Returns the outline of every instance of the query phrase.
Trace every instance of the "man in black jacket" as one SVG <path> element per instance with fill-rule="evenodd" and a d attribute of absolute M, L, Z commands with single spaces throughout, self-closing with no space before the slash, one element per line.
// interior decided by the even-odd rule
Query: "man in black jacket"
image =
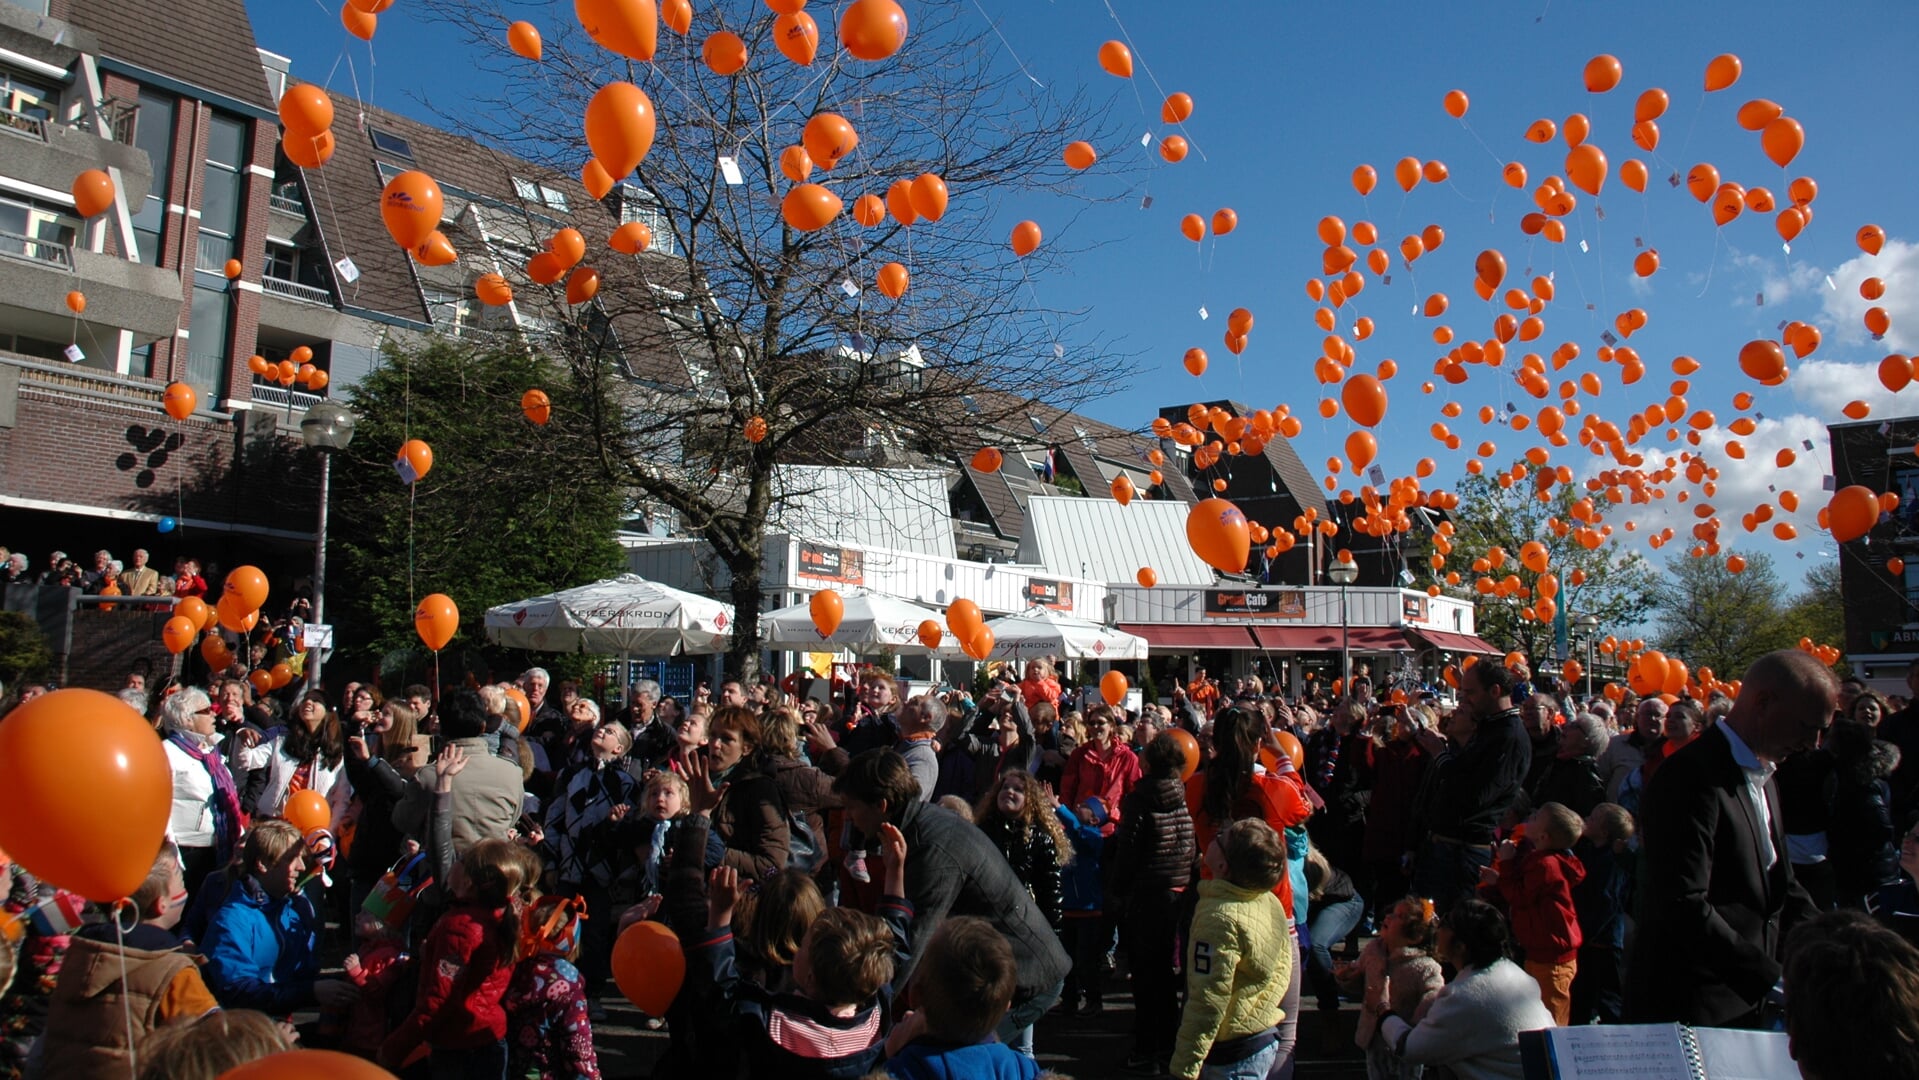
<path fill-rule="evenodd" d="M 1814 914 L 1813 900 L 1793 876 L 1773 771 L 1789 755 L 1815 747 L 1831 723 L 1837 688 L 1829 670 L 1808 653 L 1783 649 L 1760 658 L 1746 671 L 1738 696 L 1725 720 L 1666 759 L 1646 788 L 1639 815 L 1642 845 L 1637 925 L 1626 989 L 1627 1020 L 1732 1027 L 1758 1027 L 1762 1003 L 1781 975 L 1781 943 L 1794 924 Z"/>
<path fill-rule="evenodd" d="M 834 791 L 844 799 L 846 814 L 862 835 L 878 836 L 881 823 L 896 824 L 907 841 L 906 898 L 915 910 L 910 937 L 910 959 L 895 971 L 895 985 L 904 985 L 939 924 L 950 915 L 978 916 L 989 921 L 1011 944 L 1019 976 L 1011 1007 L 999 1026 L 999 1039 L 1031 1057 L 1031 1026 L 1060 999 L 1070 960 L 1047 921 L 1005 859 L 982 831 L 940 806 L 919 801 L 919 787 L 904 759 L 892 750 L 869 750 L 854 757 L 835 780 Z"/>
<path fill-rule="evenodd" d="M 1511 696 L 1517 675 L 1497 660 L 1486 659 L 1465 670 L 1460 677 L 1461 708 L 1470 712 L 1474 727 L 1471 735 L 1451 757 L 1436 782 L 1427 819 L 1429 834 L 1415 870 L 1415 890 L 1433 901 L 1441 913 L 1474 894 L 1481 870 L 1491 864 L 1497 824 L 1520 792 L 1531 763 L 1531 744 Z"/>

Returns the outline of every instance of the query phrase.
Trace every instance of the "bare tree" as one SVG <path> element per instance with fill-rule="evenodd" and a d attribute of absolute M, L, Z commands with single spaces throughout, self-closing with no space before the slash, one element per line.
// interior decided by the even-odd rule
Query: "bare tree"
<path fill-rule="evenodd" d="M 784 463 L 866 466 L 945 462 L 978 448 L 978 429 L 1014 422 L 1027 400 L 1067 408 L 1120 387 L 1134 366 L 1084 326 L 1084 313 L 1049 309 L 1040 275 L 1072 254 L 1060 241 L 1068 221 L 1043 221 L 1049 240 L 1025 260 L 1011 255 L 997 211 L 1005 200 L 1044 192 L 1070 196 L 1046 203 L 1076 211 L 1090 201 L 1060 157 L 1071 140 L 1118 146 L 1107 103 L 1045 89 L 1019 76 L 976 6 L 951 2 L 915 3 L 907 46 L 887 62 L 865 63 L 841 53 L 826 11 L 817 61 L 803 68 L 776 51 L 771 13 L 757 0 L 703 2 L 685 39 L 663 28 L 655 62 L 641 66 L 598 48 L 570 18 L 545 27 L 545 62 L 530 69 L 499 47 L 508 16 L 489 0 L 421 0 L 419 8 L 471 43 L 502 75 L 500 95 L 438 110 L 467 134 L 559 171 L 576 173 L 587 157 L 580 121 L 591 95 L 610 81 L 629 80 L 647 90 L 659 117 L 657 142 L 632 179 L 656 205 L 656 252 L 609 267 L 597 311 L 562 334 L 561 357 L 582 384 L 623 383 L 619 407 L 598 418 L 599 470 L 707 541 L 728 573 L 737 620 L 730 660 L 740 674 L 757 668 L 762 549 L 779 501 L 805 495 L 777 489 L 776 467 Z M 843 115 L 859 132 L 859 146 L 832 170 L 812 174 L 846 201 L 847 212 L 822 231 L 797 232 L 782 221 L 781 151 L 800 142 L 804 123 L 822 111 Z M 853 200 L 927 172 L 944 178 L 952 203 L 942 221 L 862 227 L 852 219 Z M 745 38 L 753 59 L 736 77 L 719 77 L 700 61 L 701 42 L 722 28 Z M 875 274 L 889 261 L 908 267 L 911 287 L 897 303 L 874 289 Z M 720 159 L 737 163 L 739 183 L 728 183 Z"/>

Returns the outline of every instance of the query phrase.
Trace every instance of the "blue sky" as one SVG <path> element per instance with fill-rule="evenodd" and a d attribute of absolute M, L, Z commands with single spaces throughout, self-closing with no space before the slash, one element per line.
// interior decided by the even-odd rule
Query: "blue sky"
<path fill-rule="evenodd" d="M 1498 308 L 1472 296 L 1474 256 L 1490 247 L 1505 254 L 1511 285 L 1550 271 L 1557 290 L 1537 352 L 1571 340 L 1583 355 L 1552 380 L 1598 372 L 1607 390 L 1582 406 L 1618 423 L 1667 396 L 1676 354 L 1700 361 L 1687 402 L 1718 417 L 1701 441 L 1722 473 L 1716 505 L 1728 544 L 1771 553 L 1790 577 L 1820 556 L 1809 535 L 1828 461 L 1823 428 L 1856 398 L 1884 417 L 1914 412 L 1876 381 L 1880 357 L 1919 346 L 1919 201 L 1910 196 L 1919 167 L 1911 89 L 1919 7 L 1908 3 L 1783 4 L 1615 3 L 1143 3 L 1136 0 L 961 0 L 1004 34 L 1007 77 L 1020 78 L 1015 62 L 1062 94 L 1081 84 L 1115 96 L 1115 116 L 1132 118 L 1130 139 L 1099 149 L 1108 160 L 1139 153 L 1138 135 L 1170 133 L 1157 117 L 1162 92 L 1186 91 L 1197 104 L 1185 130 L 1200 152 L 1122 180 L 1095 167 L 1082 178 L 1088 194 L 1134 197 L 1094 206 L 1010 193 L 977 228 L 1001 238 L 1020 217 L 1072 225 L 1059 239 L 1094 252 L 1034 285 L 1046 306 L 1089 309 L 1097 330 L 1143 362 L 1141 377 L 1085 410 L 1112 423 L 1141 428 L 1162 404 L 1229 395 L 1261 408 L 1286 403 L 1307 422 L 1298 449 L 1316 470 L 1341 449 L 1351 422 L 1319 419 L 1313 367 L 1323 336 L 1303 287 L 1322 259 L 1314 225 L 1325 214 L 1374 222 L 1394 260 L 1391 285 L 1375 279 L 1339 316 L 1344 331 L 1365 314 L 1379 330 L 1357 346 L 1357 372 L 1396 359 L 1389 415 L 1376 431 L 1388 475 L 1404 475 L 1421 456 L 1438 459 L 1437 483 L 1454 479 L 1483 438 L 1498 443 L 1497 466 L 1539 441 L 1535 433 L 1481 427 L 1473 415 L 1482 404 L 1542 407 L 1512 383 L 1520 342 L 1503 370 L 1475 367 L 1467 385 L 1422 395 L 1439 352 L 1430 333 L 1442 321 L 1464 339 L 1486 339 Z M 412 19 L 403 0 L 383 16 L 372 54 L 355 41 L 349 77 L 336 9 L 310 0 L 252 0 L 258 43 L 293 58 L 295 75 L 365 92 L 377 104 L 430 119 L 417 100 L 476 74 L 442 30 Z M 1532 120 L 1587 113 L 1612 170 L 1598 201 L 1581 193 L 1563 246 L 1522 236 L 1517 226 L 1543 176 L 1564 173 L 1565 143 L 1534 145 L 1521 137 Z M 1710 161 L 1727 180 L 1769 188 L 1784 207 L 1788 176 L 1810 176 L 1820 184 L 1813 222 L 1785 253 L 1770 214 L 1747 213 L 1718 230 L 1707 207 L 1664 178 Z M 1737 350 L 1791 318 L 1818 325 L 1824 342 L 1779 389 L 1762 389 L 1738 372 Z M 1806 147 L 1787 171 L 1770 163 L 1733 115 L 1750 98 L 1776 100 L 1806 128 Z M 1740 532 L 1738 517 L 1786 487 L 1806 496 L 1797 545 Z M 1631 339 L 1648 371 L 1637 386 L 1620 387 L 1617 367 L 1594 359 L 1615 314 L 1637 306 L 1649 324 Z M 1628 140 L 1636 96 L 1657 85 L 1671 96 L 1655 156 Z M 1753 390 L 1760 419 L 1741 462 L 1721 451 L 1737 391 Z M 1197 250 L 1177 232 L 1180 216 L 1235 209 L 1238 230 Z M 1393 162 L 1407 155 L 1446 162 L 1451 180 L 1402 194 L 1391 178 Z M 1861 327 L 1860 279 L 1882 277 L 1893 330 L 1877 343 Z M 1132 88 L 1098 70 L 1099 44 L 1125 35 L 1141 64 Z M 1446 244 L 1407 271 L 1395 254 L 1399 237 L 1435 223 L 1446 229 Z M 1625 67 L 1618 90 L 1591 96 L 1580 80 L 1587 59 L 1613 53 Z M 1450 422 L 1466 449 L 1450 454 L 1427 433 L 1450 389 L 1467 414 Z M 1685 535 L 1693 507 L 1671 500 L 1638 513 L 1641 537 L 1669 524 Z M 1245 306 L 1258 321 L 1238 363 L 1221 344 L 1226 311 Z M 1705 95 L 1703 68 L 1718 53 L 1738 54 L 1745 69 L 1737 86 Z M 1647 159 L 1653 179 L 1642 197 L 1618 179 L 1627 157 Z M 572 3 L 506 5 L 534 22 L 572 18 Z M 1878 259 L 1864 257 L 1853 234 L 1872 221 L 1891 238 Z M 1382 179 L 1368 202 L 1358 198 L 1348 179 L 1358 163 L 1372 163 Z M 1631 270 L 1636 242 L 1658 248 L 1662 269 L 1642 282 Z M 1448 293 L 1452 307 L 1440 321 L 1409 314 L 1430 292 Z M 1456 87 L 1472 98 L 1465 126 L 1442 112 L 1442 95 Z M 1197 381 L 1179 363 L 1189 346 L 1206 348 L 1213 364 Z M 1517 158 L 1532 175 L 1523 192 L 1501 183 L 1500 164 Z M 1575 444 L 1553 457 L 1585 475 L 1600 462 Z M 1791 469 L 1773 463 L 1781 447 L 1800 453 Z M 1641 445 L 1666 451 L 1663 433 Z"/>

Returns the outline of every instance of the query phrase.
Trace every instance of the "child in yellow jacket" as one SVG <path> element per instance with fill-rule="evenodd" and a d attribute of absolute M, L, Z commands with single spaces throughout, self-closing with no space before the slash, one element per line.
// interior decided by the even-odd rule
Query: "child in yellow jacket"
<path fill-rule="evenodd" d="M 1284 1017 L 1280 1002 L 1290 983 L 1294 953 L 1286 910 L 1271 890 L 1287 872 L 1286 842 L 1265 821 L 1250 817 L 1236 822 L 1216 836 L 1204 855 L 1211 877 L 1199 884 L 1199 899 L 1191 930 L 1188 958 L 1188 995 L 1169 1071 L 1183 1080 L 1263 1080 L 1279 1053 L 1276 1026 Z"/>

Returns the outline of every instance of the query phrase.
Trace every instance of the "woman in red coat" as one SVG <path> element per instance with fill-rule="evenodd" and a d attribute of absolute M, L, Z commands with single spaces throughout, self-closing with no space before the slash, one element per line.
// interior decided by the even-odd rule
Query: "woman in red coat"
<path fill-rule="evenodd" d="M 1086 711 L 1084 722 L 1086 739 L 1073 751 L 1065 766 L 1058 792 L 1062 805 L 1092 823 L 1081 811 L 1087 799 L 1098 798 L 1110 816 L 1100 826 L 1102 836 L 1111 836 L 1118 824 L 1117 814 L 1121 799 L 1140 779 L 1142 772 L 1136 754 L 1118 738 L 1115 711 L 1102 703 Z"/>

